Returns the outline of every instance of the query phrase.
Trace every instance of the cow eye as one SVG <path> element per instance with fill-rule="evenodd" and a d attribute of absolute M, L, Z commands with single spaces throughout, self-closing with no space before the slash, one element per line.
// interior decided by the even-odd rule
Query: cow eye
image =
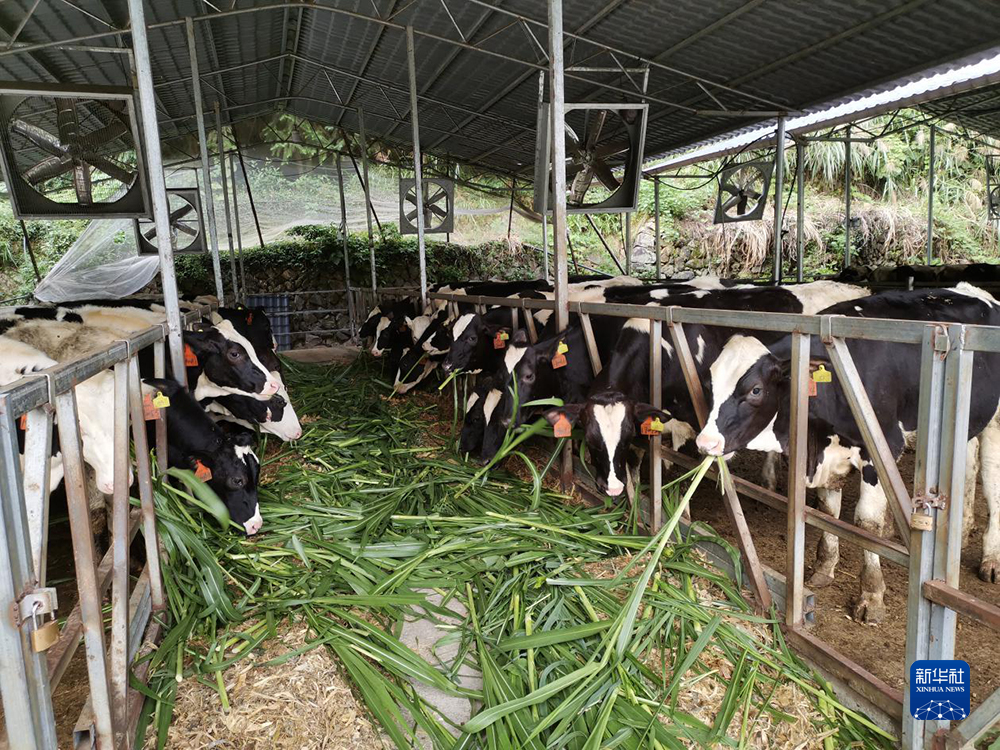
<path fill-rule="evenodd" d="M 228 357 L 232 360 L 238 360 L 240 357 L 240 351 L 236 348 L 232 348 L 228 350 Z"/>
<path fill-rule="evenodd" d="M 523 375 L 523 380 L 526 382 L 533 382 L 535 376 L 534 372 L 525 372 Z"/>
<path fill-rule="evenodd" d="M 755 396 L 759 396 L 761 394 L 762 390 L 760 386 L 754 386 L 752 390 L 751 391 L 751 395 Z"/>

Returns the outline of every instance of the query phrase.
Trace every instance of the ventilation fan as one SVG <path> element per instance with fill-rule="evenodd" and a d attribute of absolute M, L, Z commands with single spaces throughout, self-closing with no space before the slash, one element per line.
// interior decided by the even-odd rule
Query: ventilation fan
<path fill-rule="evenodd" d="M 168 204 L 170 212 L 170 231 L 175 254 L 197 254 L 207 252 L 199 191 L 197 187 L 191 188 L 167 188 Z M 134 221 L 137 245 L 140 255 L 157 255 L 159 251 L 155 222 L 147 219 Z"/>
<path fill-rule="evenodd" d="M 454 227 L 454 181 L 435 178 L 422 178 L 423 199 L 419 203 L 423 207 L 424 233 L 451 233 Z M 399 184 L 400 198 L 400 211 L 399 226 L 401 234 L 416 234 L 418 204 L 415 179 L 401 179 Z"/>
<path fill-rule="evenodd" d="M 714 218 L 715 224 L 757 220 L 762 218 L 766 203 L 766 198 L 770 182 L 773 162 L 761 160 L 736 165 L 723 170 L 720 176 L 720 182 Z"/>
<path fill-rule="evenodd" d="M 0 83 L 0 159 L 15 216 L 22 219 L 107 218 L 136 218 L 149 215 L 142 161 L 131 89 L 119 87 L 75 87 L 71 89 L 59 85 Z"/>
<path fill-rule="evenodd" d="M 613 104 L 567 103 L 565 122 L 567 192 L 567 210 L 571 213 L 614 213 L 635 210 L 637 206 L 648 108 L 646 104 Z M 534 209 L 540 213 L 553 210 L 550 193 L 551 179 L 551 106 L 545 103 L 539 111 L 536 147 Z M 613 166 L 621 166 L 620 176 L 615 173 Z"/>
<path fill-rule="evenodd" d="M 988 219 L 996 221 L 1000 221 L 1000 185 L 997 180 L 995 161 L 993 157 L 987 157 L 986 170 L 987 204 Z"/>

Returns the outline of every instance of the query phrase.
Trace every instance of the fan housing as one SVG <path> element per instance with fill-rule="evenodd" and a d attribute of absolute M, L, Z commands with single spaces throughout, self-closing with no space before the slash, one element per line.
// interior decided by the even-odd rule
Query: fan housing
<path fill-rule="evenodd" d="M 424 234 L 439 233 L 451 233 L 454 229 L 454 181 L 446 179 L 424 177 L 421 181 L 422 185 L 423 198 L 420 202 L 423 208 Z M 405 235 L 418 233 L 417 220 L 418 201 L 416 195 L 416 178 L 406 178 L 399 181 L 399 196 L 400 208 L 399 225 L 400 233 Z"/>
<path fill-rule="evenodd" d="M 170 214 L 170 227 L 175 255 L 184 254 L 191 255 L 204 253 L 208 251 L 204 228 L 204 223 L 198 186 L 188 188 L 167 188 L 167 195 Z M 155 221 L 147 219 L 135 219 L 134 224 L 136 243 L 140 255 L 158 255 L 159 251 L 157 242 Z"/>
<path fill-rule="evenodd" d="M 722 171 L 719 178 L 719 187 L 714 218 L 715 224 L 760 220 L 763 216 L 774 163 L 766 160 L 757 160 L 734 165 Z"/>

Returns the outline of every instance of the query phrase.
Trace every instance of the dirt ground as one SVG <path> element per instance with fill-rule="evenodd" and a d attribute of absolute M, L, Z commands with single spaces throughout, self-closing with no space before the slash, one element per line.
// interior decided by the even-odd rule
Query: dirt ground
<path fill-rule="evenodd" d="M 885 602 L 888 616 L 879 625 L 867 625 L 850 619 L 851 605 L 859 590 L 862 550 L 841 539 L 840 559 L 834 584 L 816 590 L 816 623 L 810 627 L 813 633 L 891 685 L 901 689 L 904 681 L 907 571 L 891 562 L 881 562 L 886 584 Z M 970 663 L 974 706 L 1000 687 L 1000 649 L 996 649 L 996 634 L 984 625 L 959 617 L 955 657 Z M 743 507 L 761 561 L 780 571 L 785 569 L 785 515 L 751 500 L 743 498 Z M 977 576 L 986 514 L 985 500 L 980 486 L 977 491 L 976 527 L 963 553 L 960 590 L 1000 606 L 1000 585 L 983 583 Z M 733 530 L 714 482 L 705 482 L 692 501 L 693 519 L 707 522 L 726 538 L 734 540 Z M 748 453 L 731 461 L 733 473 L 759 483 L 759 459 Z M 852 521 L 858 497 L 859 479 L 855 476 L 844 486 L 841 519 Z M 806 581 L 811 573 L 821 532 L 813 527 L 806 526 Z M 910 483 L 913 473 L 913 454 L 905 454 L 900 464 L 902 475 Z M 888 537 L 900 541 L 888 516 L 886 527 Z M 779 492 L 785 491 L 785 476 L 779 471 Z M 808 503 L 815 507 L 815 498 L 810 490 Z"/>

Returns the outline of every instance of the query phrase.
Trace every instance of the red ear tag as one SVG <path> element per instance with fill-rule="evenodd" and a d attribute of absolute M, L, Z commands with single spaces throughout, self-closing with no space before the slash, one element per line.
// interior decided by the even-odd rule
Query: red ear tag
<path fill-rule="evenodd" d="M 160 419 L 160 412 L 153 402 L 153 398 L 151 394 L 143 394 L 143 412 L 145 421 L 154 421 Z"/>
<path fill-rule="evenodd" d="M 196 477 L 202 481 L 206 482 L 212 479 L 212 472 L 208 467 L 199 460 L 195 462 L 195 468 L 194 472 Z"/>
<path fill-rule="evenodd" d="M 818 390 L 818 383 L 811 378 L 807 381 L 808 387 L 808 396 L 813 397 L 817 396 Z"/>
<path fill-rule="evenodd" d="M 199 362 L 197 357 L 190 345 L 185 344 L 184 351 L 184 358 L 185 366 L 191 367 L 192 366 L 197 366 Z"/>
<path fill-rule="evenodd" d="M 661 435 L 664 429 L 664 425 L 660 419 L 649 416 L 641 425 L 641 434 L 647 436 L 654 436 Z"/>
<path fill-rule="evenodd" d="M 551 365 L 553 369 L 558 369 L 564 367 L 567 363 L 567 359 L 564 353 L 557 353 L 551 360 Z"/>
<path fill-rule="evenodd" d="M 27 422 L 27 413 L 21 415 L 20 419 L 20 423 L 19 425 L 21 430 L 26 430 Z"/>
<path fill-rule="evenodd" d="M 553 426 L 554 437 L 559 438 L 567 438 L 571 436 L 572 432 L 572 427 L 565 414 L 561 414 Z"/>
<path fill-rule="evenodd" d="M 253 318 L 253 314 L 251 311 L 247 316 L 246 321 L 248 325 L 252 324 Z"/>
<path fill-rule="evenodd" d="M 498 332 L 495 337 L 493 341 L 493 345 L 494 349 L 504 349 L 506 346 L 505 339 L 502 335 L 502 332 Z"/>

